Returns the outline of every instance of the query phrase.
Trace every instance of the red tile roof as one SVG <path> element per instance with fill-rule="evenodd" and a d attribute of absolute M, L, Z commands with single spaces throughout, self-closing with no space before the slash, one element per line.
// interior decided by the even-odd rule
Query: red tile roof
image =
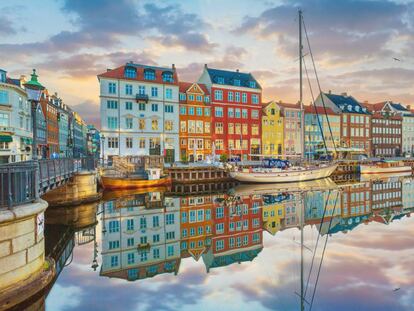
<path fill-rule="evenodd" d="M 300 109 L 300 105 L 299 103 L 293 104 L 289 103 L 285 103 L 280 101 L 275 103 L 277 104 L 282 108 L 299 109 Z"/>
<path fill-rule="evenodd" d="M 179 85 L 179 92 L 184 93 L 188 92 L 187 91 L 194 83 L 190 82 L 181 82 L 180 80 Z M 201 88 L 205 95 L 209 95 L 209 92 L 206 85 L 205 84 L 194 82 Z"/>
<path fill-rule="evenodd" d="M 164 84 L 178 85 L 178 77 L 176 72 L 175 67 L 169 68 L 164 68 L 152 66 L 141 65 L 139 64 L 127 63 L 127 64 L 114 69 L 108 69 L 108 71 L 98 75 L 98 78 L 106 78 L 119 79 L 139 81 Z M 129 66 L 135 68 L 137 72 L 136 78 L 129 78 L 125 77 L 125 68 Z M 148 80 L 144 79 L 144 69 L 151 69 L 155 71 L 155 80 Z M 173 73 L 173 82 L 164 82 L 162 78 L 162 73 L 167 71 Z"/>
<path fill-rule="evenodd" d="M 331 108 L 327 107 L 326 106 L 326 111 L 324 107 L 316 107 L 313 105 L 305 105 L 304 108 L 304 112 L 310 114 L 315 114 L 316 112 L 319 114 L 325 114 L 325 110 L 326 112 L 326 114 L 333 115 L 337 115 Z"/>

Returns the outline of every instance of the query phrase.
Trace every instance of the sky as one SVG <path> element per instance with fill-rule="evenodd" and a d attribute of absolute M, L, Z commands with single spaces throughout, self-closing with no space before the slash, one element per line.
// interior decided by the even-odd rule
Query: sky
<path fill-rule="evenodd" d="M 387 100 L 414 105 L 414 1 L 343 0 L 339 1 L 325 0 L 270 1 L 266 0 L 184 0 L 180 1 L 110 0 L 32 0 L 0 1 L 0 67 L 8 72 L 10 77 L 29 76 L 32 68 L 37 68 L 40 82 L 48 88 L 51 93 L 57 92 L 64 102 L 76 110 L 89 122 L 99 125 L 99 85 L 96 75 L 105 72 L 107 68 L 115 68 L 129 61 L 151 65 L 168 66 L 176 64 L 180 81 L 197 81 L 205 63 L 208 67 L 251 72 L 263 87 L 263 101 L 278 100 L 297 103 L 299 96 L 298 25 L 297 10 L 302 9 L 309 39 L 322 90 L 337 93 L 345 92 L 361 101 L 377 102 Z M 309 81 L 315 97 L 319 93 L 312 68 L 311 58 L 309 53 L 304 59 L 309 73 Z M 305 104 L 310 103 L 313 98 L 305 78 Z M 305 39 L 304 54 L 310 51 Z"/>

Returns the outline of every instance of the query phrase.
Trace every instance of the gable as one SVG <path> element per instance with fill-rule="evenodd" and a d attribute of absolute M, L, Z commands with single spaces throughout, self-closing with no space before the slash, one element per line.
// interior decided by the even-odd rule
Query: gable
<path fill-rule="evenodd" d="M 191 94 L 199 94 L 204 95 L 204 92 L 203 91 L 197 83 L 193 83 L 190 88 L 187 89 L 186 93 Z"/>

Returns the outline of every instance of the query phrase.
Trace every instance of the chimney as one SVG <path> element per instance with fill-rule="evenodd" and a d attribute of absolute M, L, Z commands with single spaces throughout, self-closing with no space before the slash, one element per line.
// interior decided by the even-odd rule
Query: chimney
<path fill-rule="evenodd" d="M 348 96 L 346 92 L 341 93 L 342 96 L 347 97 Z"/>
<path fill-rule="evenodd" d="M 331 89 L 330 91 L 329 89 L 328 94 L 332 94 Z"/>
<path fill-rule="evenodd" d="M 107 72 L 111 71 L 112 69 L 107 68 Z"/>
<path fill-rule="evenodd" d="M 239 72 L 239 69 L 236 69 L 236 72 Z"/>
<path fill-rule="evenodd" d="M 176 68 L 175 69 L 175 64 L 172 64 L 172 68 L 174 72 Z"/>
<path fill-rule="evenodd" d="M 204 64 L 204 68 L 207 68 L 207 64 Z"/>

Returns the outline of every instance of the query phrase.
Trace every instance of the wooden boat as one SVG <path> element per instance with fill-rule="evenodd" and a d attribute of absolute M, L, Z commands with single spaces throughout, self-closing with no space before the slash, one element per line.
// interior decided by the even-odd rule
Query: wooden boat
<path fill-rule="evenodd" d="M 411 166 L 403 165 L 405 164 L 401 161 L 383 161 L 379 162 L 376 162 L 372 164 L 361 164 L 360 167 L 360 173 L 363 174 L 372 174 L 374 175 L 385 174 L 407 173 L 411 174 L 412 170 Z"/>
<path fill-rule="evenodd" d="M 169 176 L 161 176 L 161 169 L 149 169 L 146 175 L 130 175 L 126 176 L 112 175 L 105 175 L 101 176 L 101 182 L 104 189 L 132 189 L 147 188 L 154 187 L 167 186 L 171 185 L 172 181 Z"/>
<path fill-rule="evenodd" d="M 267 169 L 263 168 L 251 169 L 243 169 L 240 171 L 229 172 L 231 177 L 241 182 L 256 183 L 287 183 L 300 182 L 321 179 L 329 177 L 336 170 L 338 163 L 333 163 L 331 164 L 322 164 L 318 166 L 303 167 L 301 166 L 282 169 L 275 168 Z"/>

